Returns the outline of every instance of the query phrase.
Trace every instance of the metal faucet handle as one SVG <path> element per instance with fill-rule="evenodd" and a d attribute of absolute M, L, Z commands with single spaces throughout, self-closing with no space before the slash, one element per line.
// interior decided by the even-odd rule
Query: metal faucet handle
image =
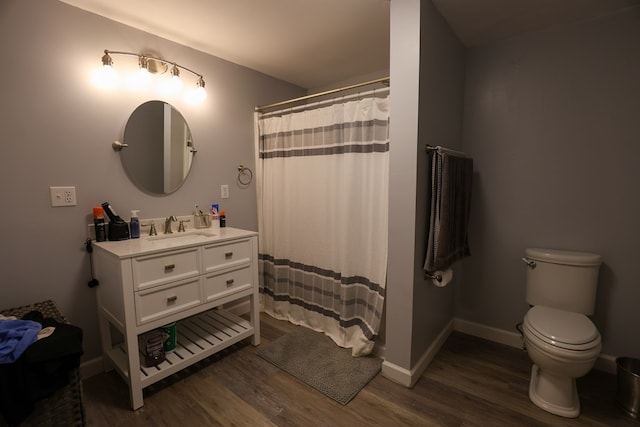
<path fill-rule="evenodd" d="M 182 219 L 184 220 L 180 220 L 179 223 L 178 232 L 185 232 L 185 228 L 184 223 L 186 222 L 190 222 L 190 219 Z"/>
<path fill-rule="evenodd" d="M 151 225 L 149 235 L 151 236 L 153 236 L 157 235 L 156 226 L 155 228 L 155 223 L 152 222 Z"/>

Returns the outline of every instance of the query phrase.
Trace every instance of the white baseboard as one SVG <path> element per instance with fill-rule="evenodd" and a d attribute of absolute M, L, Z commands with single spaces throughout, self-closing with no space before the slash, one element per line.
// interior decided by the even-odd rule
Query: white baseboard
<path fill-rule="evenodd" d="M 82 380 L 101 374 L 106 370 L 104 368 L 103 357 L 101 356 L 85 361 L 80 364 L 80 376 Z"/>
<path fill-rule="evenodd" d="M 593 369 L 595 369 L 606 372 L 611 374 L 616 375 L 617 373 L 616 357 L 614 356 L 604 354 L 600 354 Z"/>
<path fill-rule="evenodd" d="M 390 380 L 403 386 L 408 388 L 412 387 L 413 383 L 412 378 L 413 377 L 412 372 L 406 369 L 392 363 L 386 360 L 384 360 L 382 364 L 382 368 L 381 372 L 384 377 Z"/>
<path fill-rule="evenodd" d="M 521 349 L 523 343 L 520 334 L 457 318 L 454 318 L 440 333 L 435 340 L 422 356 L 416 365 L 410 371 L 404 368 L 384 360 L 382 364 L 382 375 L 399 384 L 409 388 L 413 387 L 422 374 L 427 368 L 450 334 L 455 331 L 474 336 L 498 343 Z M 81 363 L 80 374 L 82 379 L 86 379 L 104 372 L 103 358 L 100 356 Z M 617 368 L 614 356 L 601 354 L 596 362 L 594 369 L 616 375 Z M 246 301 L 228 309 L 239 315 L 249 312 L 249 303 Z M 383 347 L 376 352 L 384 355 L 386 349 Z"/>
<path fill-rule="evenodd" d="M 453 322 L 455 331 L 485 339 L 494 342 L 522 349 L 523 347 L 523 340 L 520 334 L 477 323 L 455 318 Z M 615 357 L 605 354 L 601 354 L 595 364 L 594 369 L 613 374 L 616 374 L 616 366 Z"/>
<path fill-rule="evenodd" d="M 455 331 L 463 333 L 513 347 L 519 348 L 523 348 L 523 341 L 521 335 L 515 332 L 511 332 L 493 327 L 457 318 L 454 318 L 453 322 Z"/>
<path fill-rule="evenodd" d="M 249 300 L 242 300 L 239 302 L 235 302 L 228 304 L 224 305 L 225 310 L 229 312 L 238 316 L 241 316 L 245 314 L 250 313 L 250 304 Z"/>
<path fill-rule="evenodd" d="M 408 370 L 385 360 L 382 365 L 382 375 L 392 381 L 409 388 L 412 388 L 427 368 L 438 352 L 448 337 L 454 329 L 452 320 L 443 329 L 421 357 L 416 365 L 410 370 Z"/>

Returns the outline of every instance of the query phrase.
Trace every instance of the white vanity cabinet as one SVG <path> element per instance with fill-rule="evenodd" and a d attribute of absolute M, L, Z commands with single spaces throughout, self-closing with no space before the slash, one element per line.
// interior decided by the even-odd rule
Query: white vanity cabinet
<path fill-rule="evenodd" d="M 208 233 L 182 233 L 171 236 L 158 236 L 112 242 L 95 242 L 93 251 L 95 273 L 99 283 L 97 291 L 100 328 L 106 369 L 115 368 L 129 385 L 132 409 L 139 409 L 143 404 L 142 389 L 243 339 L 251 338 L 253 346 L 260 342 L 259 325 L 257 249 L 257 233 L 233 228 L 208 229 Z M 146 367 L 140 344 L 142 334 L 177 321 L 177 346 L 175 351 L 166 354 L 166 360 L 155 367 Z M 221 306 L 241 300 L 248 300 L 250 313 L 248 321 L 226 310 Z"/>

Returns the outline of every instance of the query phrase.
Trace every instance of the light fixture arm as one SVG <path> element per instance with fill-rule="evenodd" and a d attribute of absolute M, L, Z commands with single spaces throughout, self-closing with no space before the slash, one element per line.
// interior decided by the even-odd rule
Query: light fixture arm
<path fill-rule="evenodd" d="M 111 66 L 113 62 L 111 55 L 120 55 L 133 56 L 138 58 L 139 64 L 148 64 L 149 61 L 159 62 L 165 65 L 175 67 L 186 71 L 194 75 L 198 78 L 197 85 L 204 88 L 204 80 L 203 75 L 189 68 L 172 61 L 142 53 L 142 54 L 123 51 L 114 51 L 105 49 L 102 58 L 103 65 L 107 66 Z"/>

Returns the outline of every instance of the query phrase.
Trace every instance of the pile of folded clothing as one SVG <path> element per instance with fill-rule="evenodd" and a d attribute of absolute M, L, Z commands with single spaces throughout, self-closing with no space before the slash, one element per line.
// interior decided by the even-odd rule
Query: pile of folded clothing
<path fill-rule="evenodd" d="M 69 384 L 72 372 L 77 371 L 83 351 L 82 344 L 82 330 L 75 326 L 57 320 L 36 309 L 24 313 L 20 317 L 3 312 L 0 316 L 0 411 L 6 421 L 11 425 L 17 425 L 29 417 L 38 402 L 49 397 Z"/>

